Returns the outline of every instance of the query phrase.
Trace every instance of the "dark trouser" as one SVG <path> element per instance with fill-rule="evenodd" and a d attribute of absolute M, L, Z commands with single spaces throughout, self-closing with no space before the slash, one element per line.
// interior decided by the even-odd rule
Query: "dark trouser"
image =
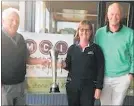
<path fill-rule="evenodd" d="M 2 85 L 2 106 L 24 106 L 25 104 L 25 82 L 20 82 L 22 83 L 11 85 Z"/>
<path fill-rule="evenodd" d="M 67 83 L 66 85 L 66 89 L 68 101 L 68 106 L 94 106 L 94 101 L 95 101 L 94 97 L 95 87 L 93 83 L 86 85 L 88 84 L 81 86 L 83 87 L 79 87 L 81 88 L 75 86 L 75 84 L 71 83 Z"/>

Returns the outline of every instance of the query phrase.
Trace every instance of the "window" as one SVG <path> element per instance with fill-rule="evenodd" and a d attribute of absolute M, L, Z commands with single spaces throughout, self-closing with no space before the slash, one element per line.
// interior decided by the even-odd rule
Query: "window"
<path fill-rule="evenodd" d="M 45 18 L 41 29 L 41 33 L 42 31 L 50 33 L 68 34 L 75 34 L 75 32 L 77 28 L 79 22 L 84 19 L 90 20 L 93 25 L 95 31 L 97 23 L 97 16 L 98 18 L 97 12 L 97 8 L 98 2 L 84 1 L 45 1 L 47 2 L 43 2 L 45 6 L 45 13 L 44 18 Z"/>

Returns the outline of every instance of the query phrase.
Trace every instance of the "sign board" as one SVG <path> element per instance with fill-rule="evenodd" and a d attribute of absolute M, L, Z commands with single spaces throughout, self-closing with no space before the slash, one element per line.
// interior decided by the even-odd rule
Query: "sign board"
<path fill-rule="evenodd" d="M 66 57 L 67 51 L 69 47 L 73 44 L 73 35 L 67 34 L 57 34 L 39 33 L 25 32 L 21 32 L 26 42 L 27 47 L 30 53 L 30 57 L 35 58 L 40 58 L 51 59 L 49 52 L 49 50 L 53 47 L 54 47 L 59 50 L 58 61 L 64 60 Z M 40 92 L 49 93 L 49 90 L 52 84 L 52 71 L 51 66 L 35 65 L 27 65 L 27 72 L 26 76 L 27 80 L 27 85 L 28 83 L 27 90 L 30 92 Z M 57 72 L 57 83 L 59 84 L 61 93 L 64 92 L 65 92 L 65 83 L 68 72 L 65 70 L 58 67 Z"/>

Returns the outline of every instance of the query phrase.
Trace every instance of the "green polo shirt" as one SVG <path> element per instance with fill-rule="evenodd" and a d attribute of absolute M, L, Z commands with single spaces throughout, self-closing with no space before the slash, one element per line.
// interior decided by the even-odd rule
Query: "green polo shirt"
<path fill-rule="evenodd" d="M 123 25 L 121 29 L 118 31 L 113 33 L 107 30 L 107 26 L 102 27 L 97 30 L 95 38 L 95 42 L 102 48 L 104 54 L 105 60 L 105 75 L 109 77 L 115 77 L 124 75 L 128 73 L 134 73 L 134 30 L 131 29 Z"/>

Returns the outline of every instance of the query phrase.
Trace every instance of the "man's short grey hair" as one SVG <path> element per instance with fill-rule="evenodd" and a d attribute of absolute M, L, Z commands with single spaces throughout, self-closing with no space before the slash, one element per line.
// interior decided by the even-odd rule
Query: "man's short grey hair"
<path fill-rule="evenodd" d="M 2 13 L 2 19 L 4 19 L 8 17 L 10 15 L 14 13 L 18 14 L 19 17 L 19 13 L 18 9 L 14 8 L 9 8 L 5 9 Z"/>
<path fill-rule="evenodd" d="M 124 14 L 123 15 L 123 10 L 122 6 L 118 3 L 114 2 L 116 3 L 112 3 L 110 6 L 109 4 L 108 11 L 110 7 L 111 8 L 113 6 L 115 6 L 119 8 L 121 15 L 122 18 Z"/>

